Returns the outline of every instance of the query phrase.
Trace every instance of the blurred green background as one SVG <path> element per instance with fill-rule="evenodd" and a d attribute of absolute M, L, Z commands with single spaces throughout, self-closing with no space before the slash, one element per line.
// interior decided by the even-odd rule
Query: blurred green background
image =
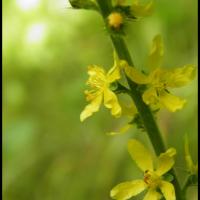
<path fill-rule="evenodd" d="M 104 134 L 109 130 L 113 130 L 120 126 L 122 120 L 115 120 L 110 116 L 109 111 L 101 107 L 101 111 L 81 124 L 79 118 L 80 113 L 86 104 L 83 92 L 86 87 L 85 82 L 87 78 L 87 65 L 92 64 L 104 65 L 107 70 L 113 63 L 112 55 L 113 51 L 111 43 L 103 25 L 101 17 L 96 12 L 80 10 L 72 10 L 67 0 L 3 0 L 3 196 L 4 200 L 82 200 L 86 199 L 103 200 L 109 200 L 109 192 L 112 187 L 120 182 L 141 177 L 142 175 L 128 154 L 126 147 L 128 139 L 133 137 L 138 138 L 150 147 L 150 142 L 145 134 L 133 127 L 127 134 L 113 137 Z M 135 64 L 140 68 L 144 68 L 145 63 L 153 35 L 160 33 L 164 36 L 165 47 L 165 55 L 164 66 L 168 68 L 178 67 L 188 63 L 197 64 L 197 0 L 181 0 L 171 1 L 165 0 L 157 1 L 155 3 L 155 11 L 153 15 L 137 22 L 131 22 L 127 28 L 126 40 Z M 167 145 L 176 147 L 178 151 L 175 168 L 182 183 L 186 175 L 183 146 L 183 135 L 188 132 L 190 141 L 191 153 L 195 163 L 197 159 L 197 78 L 187 86 L 178 90 L 174 90 L 174 93 L 186 98 L 188 102 L 184 109 L 173 114 L 165 111 L 160 112 L 158 121 Z M 188 199 L 197 199 L 197 195 L 193 186 L 190 190 Z"/>

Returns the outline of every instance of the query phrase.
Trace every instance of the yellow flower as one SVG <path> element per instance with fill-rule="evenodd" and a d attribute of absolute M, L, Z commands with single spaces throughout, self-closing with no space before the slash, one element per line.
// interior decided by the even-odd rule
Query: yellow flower
<path fill-rule="evenodd" d="M 198 164 L 195 165 L 193 162 L 192 158 L 189 151 L 189 144 L 187 135 L 186 134 L 185 141 L 185 159 L 187 166 L 188 172 L 192 175 L 197 175 L 198 173 Z"/>
<path fill-rule="evenodd" d="M 173 148 L 169 148 L 165 153 L 161 153 L 157 161 L 157 165 L 156 170 L 153 165 L 153 161 L 151 153 L 138 141 L 134 139 L 128 141 L 128 150 L 132 158 L 136 163 L 141 170 L 143 171 L 144 175 L 143 179 L 134 180 L 121 183 L 116 186 L 112 189 L 110 194 L 113 199 L 122 200 L 126 200 L 131 198 L 144 191 L 144 190 L 148 190 L 145 195 L 144 200 L 157 200 L 161 198 L 161 193 L 157 192 L 159 188 L 166 200 L 176 200 L 174 186 L 169 182 L 164 180 L 162 176 L 171 169 L 174 164 L 174 160 L 173 156 L 176 154 L 176 150 Z"/>
<path fill-rule="evenodd" d="M 91 87 L 91 90 L 86 90 L 85 92 L 86 96 L 86 100 L 90 102 L 85 108 L 82 112 L 80 116 L 80 120 L 83 121 L 87 118 L 91 116 L 93 113 L 98 111 L 103 100 L 104 106 L 110 109 L 111 109 L 111 114 L 116 117 L 119 117 L 121 114 L 121 108 L 118 102 L 117 95 L 116 97 L 115 93 L 110 90 L 110 84 L 115 81 L 119 79 L 120 79 L 120 72 L 116 62 L 115 62 L 113 67 L 106 73 L 103 68 L 93 65 L 88 67 L 88 70 L 89 78 L 87 82 L 87 85 Z"/>
<path fill-rule="evenodd" d="M 131 10 L 134 16 L 141 17 L 143 17 L 151 15 L 153 11 L 153 1 L 151 1 L 143 5 L 142 6 L 139 2 L 139 0 L 134 0 L 134 2 L 131 6 Z"/>
<path fill-rule="evenodd" d="M 194 65 L 185 65 L 185 66 L 170 70 L 167 70 L 160 67 L 161 65 L 164 52 L 161 37 L 162 36 L 158 35 L 153 39 L 153 44 L 148 60 L 148 65 L 151 71 L 150 71 L 149 75 L 144 74 L 132 67 L 128 66 L 128 64 L 125 65 L 124 68 L 127 75 L 131 80 L 139 84 L 147 85 L 147 90 L 143 94 L 143 99 L 146 104 L 155 107 L 166 107 L 169 111 L 174 112 L 182 108 L 187 101 L 171 94 L 168 90 L 170 88 L 176 88 L 184 86 L 190 82 L 195 76 L 196 70 Z"/>
<path fill-rule="evenodd" d="M 108 17 L 108 22 L 109 26 L 116 28 L 119 28 L 123 23 L 123 17 L 121 13 L 117 12 L 112 12 Z"/>

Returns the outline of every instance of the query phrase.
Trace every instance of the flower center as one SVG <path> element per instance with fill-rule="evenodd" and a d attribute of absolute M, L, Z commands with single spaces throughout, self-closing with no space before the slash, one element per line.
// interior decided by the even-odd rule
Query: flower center
<path fill-rule="evenodd" d="M 154 172 L 147 170 L 146 172 L 145 170 L 144 177 L 144 182 L 149 186 L 147 187 L 154 188 L 158 187 L 158 186 L 161 180 L 161 177 L 160 177 Z"/>
<path fill-rule="evenodd" d="M 166 72 L 160 69 L 157 69 L 154 73 L 152 79 L 152 83 L 151 83 L 154 88 L 157 88 L 155 89 L 159 92 L 164 89 L 167 89 L 167 79 L 168 77 Z"/>
<path fill-rule="evenodd" d="M 91 88 L 90 90 L 86 90 L 85 92 L 86 98 L 87 101 L 91 101 L 99 95 L 104 91 L 105 87 L 108 87 L 108 80 L 107 82 L 105 71 L 101 68 L 97 66 L 89 66 L 88 75 L 89 73 L 89 78 L 86 84 Z"/>
<path fill-rule="evenodd" d="M 88 85 L 95 90 L 99 90 L 103 88 L 104 87 L 106 83 L 106 79 L 105 72 L 99 68 L 92 68 L 94 69 L 90 72 L 90 76 L 87 82 Z"/>

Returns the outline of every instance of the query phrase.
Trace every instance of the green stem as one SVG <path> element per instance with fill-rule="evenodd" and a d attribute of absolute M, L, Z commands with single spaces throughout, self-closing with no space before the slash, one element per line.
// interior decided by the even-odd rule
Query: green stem
<path fill-rule="evenodd" d="M 128 77 L 126 77 L 130 88 L 132 92 L 131 96 L 136 106 L 141 118 L 143 121 L 144 125 L 152 144 L 157 155 L 158 155 L 166 150 L 162 137 L 155 120 L 151 111 L 149 107 L 143 102 L 141 93 L 138 89 L 138 85 L 130 80 Z M 134 65 L 128 50 L 123 38 L 120 36 L 116 36 L 110 35 L 113 45 L 120 59 L 123 59 L 127 61 L 130 66 L 134 66 Z M 107 27 L 107 17 L 111 11 L 110 0 L 97 0 L 98 4 L 99 4 L 100 10 L 106 25 Z M 174 179 L 173 183 L 176 191 L 176 196 L 178 200 L 183 200 L 181 189 L 176 175 L 174 170 L 173 168 L 170 172 L 174 177 Z"/>
<path fill-rule="evenodd" d="M 183 192 L 184 196 L 186 196 L 186 192 L 188 187 L 190 186 L 191 182 L 190 177 L 188 176 L 184 184 L 182 190 L 182 194 Z"/>
<path fill-rule="evenodd" d="M 153 116 L 148 106 L 143 102 L 141 94 L 139 90 L 138 89 L 138 85 L 130 80 L 128 77 L 126 77 L 131 90 L 132 91 L 131 96 L 136 105 L 136 106 L 141 117 L 143 121 L 145 127 L 151 139 L 153 145 L 155 149 L 156 154 L 160 154 L 160 153 L 165 151 L 165 146 L 161 137 L 161 135 L 158 128 Z M 120 59 L 122 59 L 126 60 L 129 64 L 129 65 L 133 66 L 133 62 L 132 62 L 131 58 L 124 41 L 122 38 L 116 37 L 111 37 L 116 51 Z"/>

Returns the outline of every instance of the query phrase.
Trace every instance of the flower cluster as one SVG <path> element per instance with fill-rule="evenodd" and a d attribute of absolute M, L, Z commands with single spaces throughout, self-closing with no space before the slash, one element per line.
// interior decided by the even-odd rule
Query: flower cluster
<path fill-rule="evenodd" d="M 153 40 L 147 61 L 147 66 L 144 71 L 140 71 L 125 60 L 120 60 L 114 52 L 114 65 L 107 72 L 102 66 L 92 65 L 88 67 L 88 72 L 89 78 L 86 84 L 91 88 L 85 91 L 86 99 L 89 102 L 81 113 L 80 120 L 83 121 L 92 115 L 100 109 L 101 103 L 110 110 L 112 116 L 116 118 L 123 116 L 131 118 L 131 121 L 126 124 L 117 131 L 113 131 L 108 134 L 113 135 L 126 132 L 134 123 L 139 128 L 146 129 L 152 141 L 155 149 L 157 144 L 162 144 L 162 140 L 159 136 L 159 132 L 151 114 L 156 114 L 159 110 L 164 108 L 171 112 L 175 112 L 183 108 L 187 101 L 171 93 L 171 89 L 183 87 L 195 78 L 196 71 L 196 67 L 190 64 L 171 69 L 162 67 L 164 52 L 164 46 L 160 35 L 156 35 Z M 113 188 L 110 193 L 111 198 L 118 200 L 126 200 L 136 196 L 145 191 L 144 196 L 144 200 L 158 200 L 162 199 L 171 200 L 176 200 L 175 190 L 180 187 L 173 184 L 173 180 L 178 181 L 172 169 L 175 162 L 174 157 L 176 154 L 176 149 L 170 148 L 164 152 L 160 150 L 164 148 L 158 148 L 160 155 L 154 160 L 150 151 L 141 143 L 135 139 L 131 139 L 128 143 L 128 151 L 132 158 L 143 173 L 142 179 L 133 180 L 121 183 Z M 120 43 L 116 44 L 124 33 L 124 28 L 127 21 L 134 20 L 151 15 L 153 10 L 153 0 L 145 4 L 140 4 L 138 0 L 133 0 L 133 4 L 126 4 L 126 0 L 69 0 L 74 8 L 80 8 L 95 10 L 99 12 L 104 18 L 108 32 L 112 37 L 113 43 L 115 47 L 124 47 Z M 185 157 L 189 179 L 189 183 L 194 181 L 197 182 L 198 169 L 198 165 L 193 163 L 189 150 L 188 140 L 186 138 L 185 147 Z M 129 105 L 119 98 L 120 93 L 126 94 L 136 101 Z M 135 88 L 128 87 L 123 81 L 125 76 L 130 87 L 130 82 L 134 83 Z M 146 114 L 150 117 L 152 124 L 148 124 L 148 118 L 144 119 Z M 158 143 L 153 135 L 154 130 L 158 137 Z M 177 192 L 177 199 L 182 199 L 181 195 Z M 140 96 L 137 102 L 137 98 L 133 98 L 135 94 Z M 126 49 L 121 53 L 128 54 Z M 142 106 L 146 112 L 142 113 Z M 129 55 L 124 57 L 129 59 Z M 120 53 L 119 48 L 116 48 Z"/>
<path fill-rule="evenodd" d="M 153 110 L 164 108 L 172 112 L 182 109 L 186 102 L 187 101 L 174 95 L 168 90 L 171 88 L 178 88 L 187 85 L 193 78 L 194 80 L 196 70 L 194 65 L 187 65 L 173 69 L 165 69 L 161 67 L 164 53 L 164 46 L 160 35 L 156 35 L 153 40 L 153 44 L 149 54 L 147 67 L 149 73 L 141 72 L 134 67 L 128 65 L 128 63 L 124 60 L 119 60 L 115 53 L 114 56 L 114 66 L 106 73 L 102 67 L 98 66 L 90 66 L 88 69 L 89 78 L 86 84 L 92 88 L 85 91 L 87 101 L 90 102 L 82 112 L 80 117 L 82 121 L 93 114 L 93 113 L 98 111 L 102 101 L 106 108 L 111 109 L 111 114 L 115 117 L 120 117 L 121 115 L 132 116 L 134 120 L 122 127 L 117 131 L 112 132 L 108 134 L 113 135 L 126 132 L 137 119 L 135 116 L 139 116 L 135 105 L 128 106 L 122 102 L 119 103 L 117 95 L 121 89 L 128 94 L 129 90 L 119 82 L 124 73 L 128 78 L 137 84 L 143 86 L 141 91 L 143 100 Z M 131 156 L 143 173 L 143 179 L 124 182 L 114 187 L 111 191 L 110 195 L 113 199 L 120 200 L 126 200 L 137 195 L 145 190 L 148 190 L 144 197 L 144 200 L 158 200 L 164 197 L 167 200 L 176 200 L 174 185 L 166 179 L 164 175 L 168 173 L 174 164 L 174 156 L 177 151 L 173 148 L 169 148 L 165 153 L 161 153 L 157 160 L 156 165 L 153 165 L 152 155 L 138 140 L 133 139 L 128 142 L 128 150 Z M 185 157 L 189 173 L 192 175 L 197 175 L 197 165 L 194 165 L 189 153 L 188 142 L 185 143 Z M 113 84 L 118 87 L 113 90 L 112 88 Z M 113 24 L 117 22 L 113 20 Z"/>
<path fill-rule="evenodd" d="M 194 79 L 196 70 L 194 65 L 187 65 L 170 70 L 168 69 L 161 68 L 162 59 L 164 50 L 162 40 L 160 34 L 154 37 L 148 60 L 148 67 L 150 71 L 148 75 L 141 72 L 134 67 L 129 66 L 126 61 L 120 60 L 117 59 L 117 56 L 114 56 L 114 66 L 106 73 L 102 67 L 98 66 L 89 66 L 88 70 L 89 78 L 86 84 L 92 87 L 90 91 L 86 90 L 85 92 L 87 101 L 91 102 L 85 108 L 81 114 L 81 122 L 94 113 L 98 111 L 102 101 L 106 108 L 111 109 L 111 114 L 115 117 L 120 117 L 122 110 L 116 94 L 111 90 L 111 84 L 120 80 L 123 72 L 128 76 L 131 80 L 139 85 L 145 86 L 142 97 L 144 102 L 148 105 L 154 110 L 158 109 L 165 108 L 172 112 L 182 109 L 186 102 L 186 100 L 178 97 L 172 94 L 169 90 L 171 88 L 178 88 L 187 85 L 190 81 Z"/>

